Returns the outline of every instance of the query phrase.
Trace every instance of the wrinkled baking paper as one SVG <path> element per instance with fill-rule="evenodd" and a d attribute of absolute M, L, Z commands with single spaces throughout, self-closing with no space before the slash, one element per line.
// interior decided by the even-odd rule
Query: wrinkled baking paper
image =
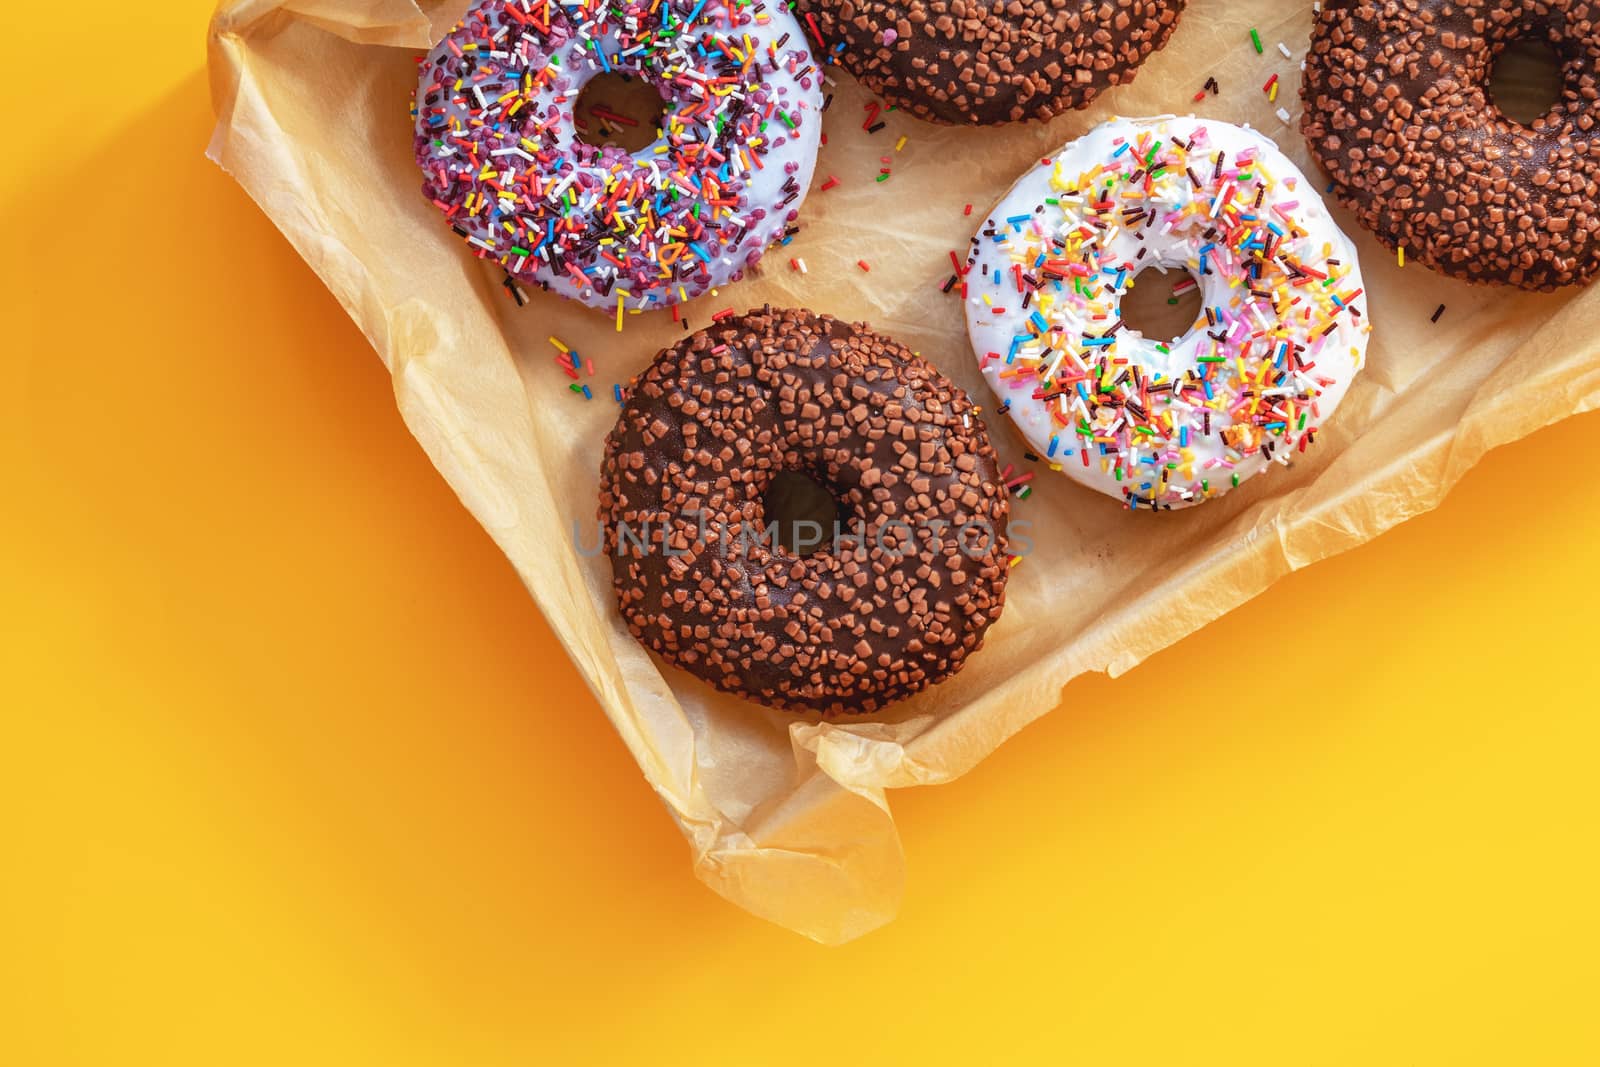
<path fill-rule="evenodd" d="M 629 316 L 620 335 L 610 317 L 535 291 L 520 310 L 420 194 L 408 113 L 418 55 L 461 17 L 466 0 L 224 0 L 213 24 L 209 63 L 218 124 L 209 154 L 248 190 L 352 315 L 389 368 L 402 416 L 441 473 L 510 559 L 691 845 L 695 874 L 728 900 L 825 944 L 849 941 L 892 919 L 903 895 L 904 859 L 884 790 L 952 780 L 1058 701 L 1064 683 L 1086 670 L 1118 674 L 1252 597 L 1287 572 L 1356 545 L 1433 506 L 1487 449 L 1600 403 L 1600 290 L 1544 296 L 1474 289 L 1396 260 L 1336 209 L 1360 249 L 1374 331 L 1366 368 L 1310 453 L 1205 506 L 1173 514 L 1132 513 L 1041 468 L 1033 495 L 1013 509 L 1037 547 L 1012 573 L 1007 610 L 962 674 L 877 719 L 835 722 L 796 719 L 724 695 L 648 656 L 626 633 L 613 604 L 609 561 L 574 548 L 575 521 L 592 546 L 600 446 L 618 411 L 609 394 L 684 332 L 665 312 Z M 1045 126 L 942 129 L 893 112 L 875 136 L 862 129 L 868 96 L 839 71 L 816 180 L 792 245 L 769 255 L 758 275 L 684 307 L 695 328 L 726 306 L 801 305 L 871 324 L 918 350 L 992 411 L 994 402 L 969 355 L 960 301 L 939 291 L 976 224 L 1023 170 L 1107 116 L 1186 112 L 1255 125 L 1313 174 L 1301 136 L 1274 114 L 1280 105 L 1298 118 L 1299 64 L 1309 42 L 1310 4 L 1193 0 L 1168 48 L 1149 59 L 1135 82 Z M 546 338 L 553 333 L 595 361 L 592 402 L 572 395 Z M 1002 460 L 1024 465 L 1022 442 L 1004 417 L 989 417 Z M 1213 75 L 1222 91 L 1193 104 L 1193 94 Z M 1260 89 L 1274 72 L 1284 87 L 1273 104 Z M 892 158 L 892 177 L 879 184 L 880 156 Z M 1249 28 L 1258 28 L 1266 52 L 1251 49 Z"/>

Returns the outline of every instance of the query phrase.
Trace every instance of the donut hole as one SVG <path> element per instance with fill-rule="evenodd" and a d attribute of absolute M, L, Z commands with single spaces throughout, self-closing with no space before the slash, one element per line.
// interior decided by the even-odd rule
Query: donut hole
<path fill-rule="evenodd" d="M 1141 271 L 1128 285 L 1119 302 L 1120 315 L 1125 327 L 1136 331 L 1147 339 L 1160 342 L 1177 342 L 1193 328 L 1202 310 L 1201 290 L 1191 275 L 1183 271 L 1165 271 L 1159 267 Z"/>
<path fill-rule="evenodd" d="M 1508 119 L 1521 125 L 1530 126 L 1550 112 L 1562 100 L 1563 80 L 1561 56 L 1548 41 L 1541 38 L 1525 37 L 1513 41 L 1495 57 L 1488 82 L 1488 93 L 1495 107 Z"/>
<path fill-rule="evenodd" d="M 778 545 L 796 557 L 808 556 L 825 548 L 832 542 L 836 524 L 843 524 L 839 504 L 832 494 L 819 482 L 801 471 L 785 470 L 776 475 L 763 498 L 765 527 L 776 528 L 773 535 Z"/>
<path fill-rule="evenodd" d="M 659 91 L 645 80 L 613 71 L 596 74 L 581 89 L 573 112 L 576 140 L 598 149 L 610 145 L 634 154 L 652 144 L 658 139 L 666 117 L 667 106 Z"/>

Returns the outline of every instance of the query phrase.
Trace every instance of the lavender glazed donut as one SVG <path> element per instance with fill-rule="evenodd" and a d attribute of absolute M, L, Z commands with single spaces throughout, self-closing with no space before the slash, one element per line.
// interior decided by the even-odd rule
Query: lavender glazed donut
<path fill-rule="evenodd" d="M 494 260 L 512 276 L 596 307 L 663 308 L 740 277 L 794 220 L 811 179 L 820 135 L 821 80 L 797 22 L 773 0 L 477 0 L 464 19 L 423 61 L 415 103 L 415 156 L 425 176 L 424 192 L 480 257 Z M 572 110 L 585 83 L 607 70 L 640 77 L 659 91 L 668 106 L 659 139 L 637 153 L 582 143 L 576 137 Z"/>

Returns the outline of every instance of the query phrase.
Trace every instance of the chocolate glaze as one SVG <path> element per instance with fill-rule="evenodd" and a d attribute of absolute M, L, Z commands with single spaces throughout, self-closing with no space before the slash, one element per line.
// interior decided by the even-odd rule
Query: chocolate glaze
<path fill-rule="evenodd" d="M 873 92 L 922 119 L 953 124 L 990 125 L 1047 118 L 1086 106 L 1105 88 L 1131 81 L 1140 63 L 1166 43 L 1184 7 L 1184 0 L 825 0 L 797 0 L 798 11 L 813 16 L 829 48 L 843 40 L 846 46 L 837 61 Z"/>
<path fill-rule="evenodd" d="M 663 658 L 726 691 L 775 707 L 799 711 L 870 713 L 957 672 L 1002 610 L 1007 572 L 1005 535 L 1009 504 L 985 429 L 966 394 L 921 358 L 869 329 L 810 312 L 766 307 L 719 323 L 661 353 L 635 384 L 605 447 L 599 506 L 619 607 L 632 635 Z M 833 493 L 850 534 L 803 558 L 758 535 L 768 524 L 762 500 L 778 471 L 802 471 Z"/>
<path fill-rule="evenodd" d="M 1315 24 L 1301 94 L 1306 106 L 1301 125 L 1309 146 L 1333 180 L 1333 192 L 1383 244 L 1446 274 L 1474 282 L 1501 283 L 1537 290 L 1587 283 L 1600 265 L 1600 215 L 1596 211 L 1600 155 L 1596 141 L 1600 94 L 1595 75 L 1600 62 L 1600 3 L 1571 0 L 1543 3 L 1526 0 L 1329 0 Z M 1553 110 L 1527 127 L 1512 121 L 1495 108 L 1486 88 L 1495 60 L 1511 42 L 1532 36 L 1549 42 L 1562 62 L 1563 94 Z"/>

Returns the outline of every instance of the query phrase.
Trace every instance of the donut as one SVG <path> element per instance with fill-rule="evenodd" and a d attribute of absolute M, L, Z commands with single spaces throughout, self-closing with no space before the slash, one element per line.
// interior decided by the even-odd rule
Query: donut
<path fill-rule="evenodd" d="M 1332 192 L 1385 246 L 1444 274 L 1476 283 L 1505 284 L 1536 291 L 1587 283 L 1600 267 L 1600 214 L 1596 211 L 1600 158 L 1597 68 L 1600 64 L 1600 4 L 1576 0 L 1420 0 L 1405 4 L 1328 0 L 1315 23 L 1301 93 L 1305 106 L 1300 126 L 1312 153 L 1332 178 Z M 1563 87 L 1556 107 L 1530 125 L 1522 125 L 1501 114 L 1485 88 L 1497 58 L 1510 43 L 1529 37 L 1548 42 L 1560 58 Z"/>
<path fill-rule="evenodd" d="M 477 0 L 464 18 L 424 59 L 415 100 L 415 157 L 424 174 L 424 192 L 480 257 L 494 260 L 508 275 L 596 307 L 661 308 L 693 297 L 741 276 L 795 220 L 812 175 L 820 135 L 821 81 L 797 20 L 771 0 Z M 573 110 L 584 84 L 602 71 L 642 78 L 659 91 L 668 108 L 657 141 L 637 153 L 586 144 L 576 138 Z"/>
<path fill-rule="evenodd" d="M 1305 450 L 1339 403 L 1363 360 L 1370 327 L 1362 311 L 1363 285 L 1355 248 L 1330 218 L 1312 183 L 1261 133 L 1217 121 L 1165 116 L 1105 122 L 1025 174 L 986 219 L 973 240 L 964 278 L 969 333 L 984 377 L 1033 450 L 1061 472 L 1136 509 L 1168 510 L 1200 503 Z M 1122 295 L 1151 267 L 1188 272 L 1175 291 L 1198 284 L 1204 312 L 1181 340 L 1147 338 L 1123 322 Z"/>
<path fill-rule="evenodd" d="M 949 124 L 993 125 L 1048 118 L 1086 106 L 1106 88 L 1131 81 L 1142 61 L 1166 44 L 1184 7 L 1184 0 L 1034 0 L 1030 2 L 982 3 L 955 0 L 798 0 L 797 6 L 829 53 L 870 91 L 922 119 Z"/>
<path fill-rule="evenodd" d="M 967 395 L 927 362 L 869 328 L 807 311 L 764 307 L 690 335 L 659 355 L 635 382 L 605 448 L 598 510 L 620 612 L 633 636 L 663 659 L 726 692 L 778 709 L 831 713 L 871 713 L 960 671 L 1005 603 L 1008 501 L 986 431 Z M 830 493 L 840 514 L 830 538 L 808 556 L 786 550 L 775 535 L 764 501 L 780 471 L 805 473 Z"/>

